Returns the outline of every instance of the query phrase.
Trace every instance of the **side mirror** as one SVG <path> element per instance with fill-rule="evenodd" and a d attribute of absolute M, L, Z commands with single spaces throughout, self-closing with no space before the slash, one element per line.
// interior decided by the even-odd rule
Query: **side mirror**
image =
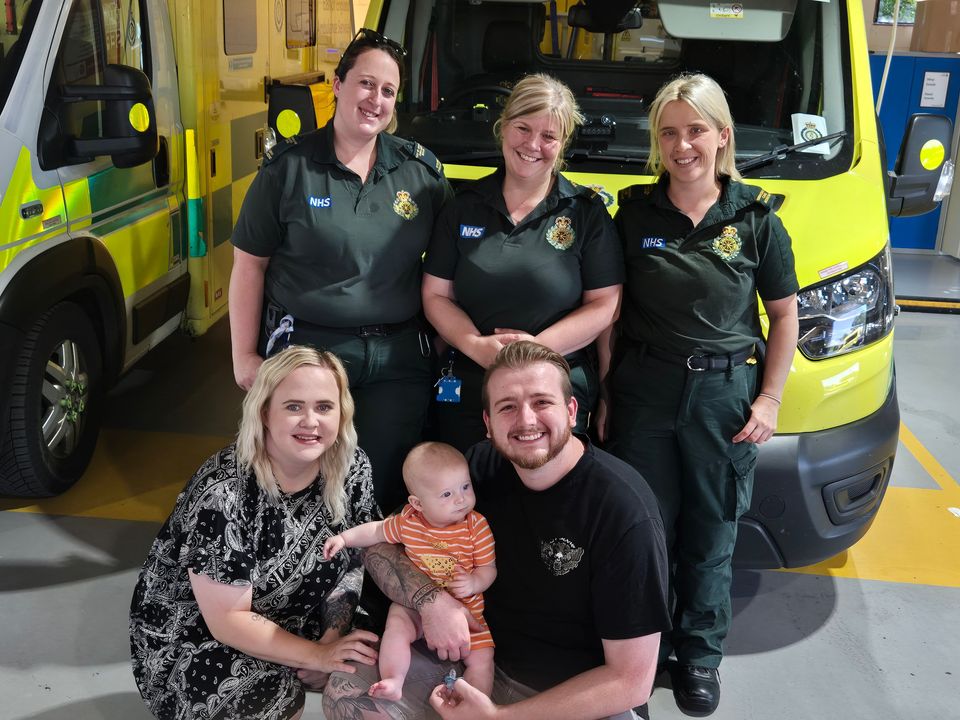
<path fill-rule="evenodd" d="M 133 167 L 152 160 L 159 152 L 159 141 L 154 104 L 149 80 L 141 70 L 118 64 L 111 64 L 104 67 L 104 85 L 64 85 L 57 90 L 55 107 L 45 107 L 38 145 L 38 161 L 43 170 L 87 162 L 97 157 L 109 155 L 115 166 L 122 168 Z M 63 128 L 77 125 L 65 121 L 71 107 L 79 103 L 97 103 L 97 108 L 86 114 L 88 119 L 99 114 L 99 122 L 81 122 L 82 131 L 77 134 L 66 133 Z"/>
<path fill-rule="evenodd" d="M 894 172 L 889 174 L 888 207 L 891 216 L 909 216 L 922 214 L 936 208 L 939 203 L 935 198 L 942 173 L 951 156 L 952 123 L 946 116 L 932 114 L 914 114 L 909 119 L 897 158 Z"/>

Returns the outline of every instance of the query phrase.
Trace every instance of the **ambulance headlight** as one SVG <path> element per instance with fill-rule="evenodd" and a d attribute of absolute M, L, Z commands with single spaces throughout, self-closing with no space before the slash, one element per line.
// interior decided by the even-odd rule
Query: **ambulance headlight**
<path fill-rule="evenodd" d="M 801 291 L 798 295 L 799 325 L 799 348 L 808 359 L 817 360 L 837 356 L 860 349 L 883 338 L 892 331 L 895 308 L 890 254 L 888 248 L 867 263 L 843 275 Z"/>

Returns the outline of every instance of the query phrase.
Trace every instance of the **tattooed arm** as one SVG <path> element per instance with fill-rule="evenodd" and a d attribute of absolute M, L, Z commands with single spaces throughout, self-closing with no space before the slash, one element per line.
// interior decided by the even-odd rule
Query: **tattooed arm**
<path fill-rule="evenodd" d="M 406 555 L 400 546 L 383 543 L 365 549 L 362 556 L 365 567 L 381 590 L 394 602 L 413 609 L 420 613 L 424 636 L 428 646 L 435 651 L 440 659 L 456 661 L 469 654 L 470 628 L 478 630 L 479 626 L 464 606 L 420 571 Z"/>
<path fill-rule="evenodd" d="M 328 593 L 322 605 L 322 626 L 325 634 L 334 629 L 340 637 L 346 634 L 350 630 L 358 603 L 363 579 L 363 567 L 359 564 L 349 569 L 337 586 Z"/>

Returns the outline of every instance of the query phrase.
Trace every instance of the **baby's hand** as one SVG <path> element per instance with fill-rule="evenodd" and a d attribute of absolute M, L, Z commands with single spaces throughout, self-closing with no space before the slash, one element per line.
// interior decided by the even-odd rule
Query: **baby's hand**
<path fill-rule="evenodd" d="M 342 536 L 338 534 L 326 540 L 323 547 L 323 554 L 324 560 L 329 560 L 341 550 L 345 547 L 345 542 Z"/>
<path fill-rule="evenodd" d="M 465 572 L 462 568 L 458 567 L 455 572 L 453 579 L 447 582 L 448 589 L 454 597 L 462 599 L 476 594 L 474 588 L 474 579 L 472 574 Z"/>

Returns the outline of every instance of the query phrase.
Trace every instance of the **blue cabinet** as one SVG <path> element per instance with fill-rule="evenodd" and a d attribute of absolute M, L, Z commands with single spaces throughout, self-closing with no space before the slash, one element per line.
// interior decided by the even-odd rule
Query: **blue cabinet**
<path fill-rule="evenodd" d="M 960 95 L 960 56 L 941 55 L 921 53 L 897 53 L 892 57 L 879 118 L 886 144 L 888 169 L 893 170 L 908 118 L 915 113 L 929 113 L 945 115 L 956 125 L 958 102 Z M 937 237 L 941 208 L 922 215 L 903 218 L 890 218 L 891 245 L 895 248 L 937 250 Z M 949 77 L 944 108 L 921 107 L 925 73 L 947 73 Z M 874 100 L 878 93 L 885 60 L 883 54 L 871 54 L 870 58 Z"/>

